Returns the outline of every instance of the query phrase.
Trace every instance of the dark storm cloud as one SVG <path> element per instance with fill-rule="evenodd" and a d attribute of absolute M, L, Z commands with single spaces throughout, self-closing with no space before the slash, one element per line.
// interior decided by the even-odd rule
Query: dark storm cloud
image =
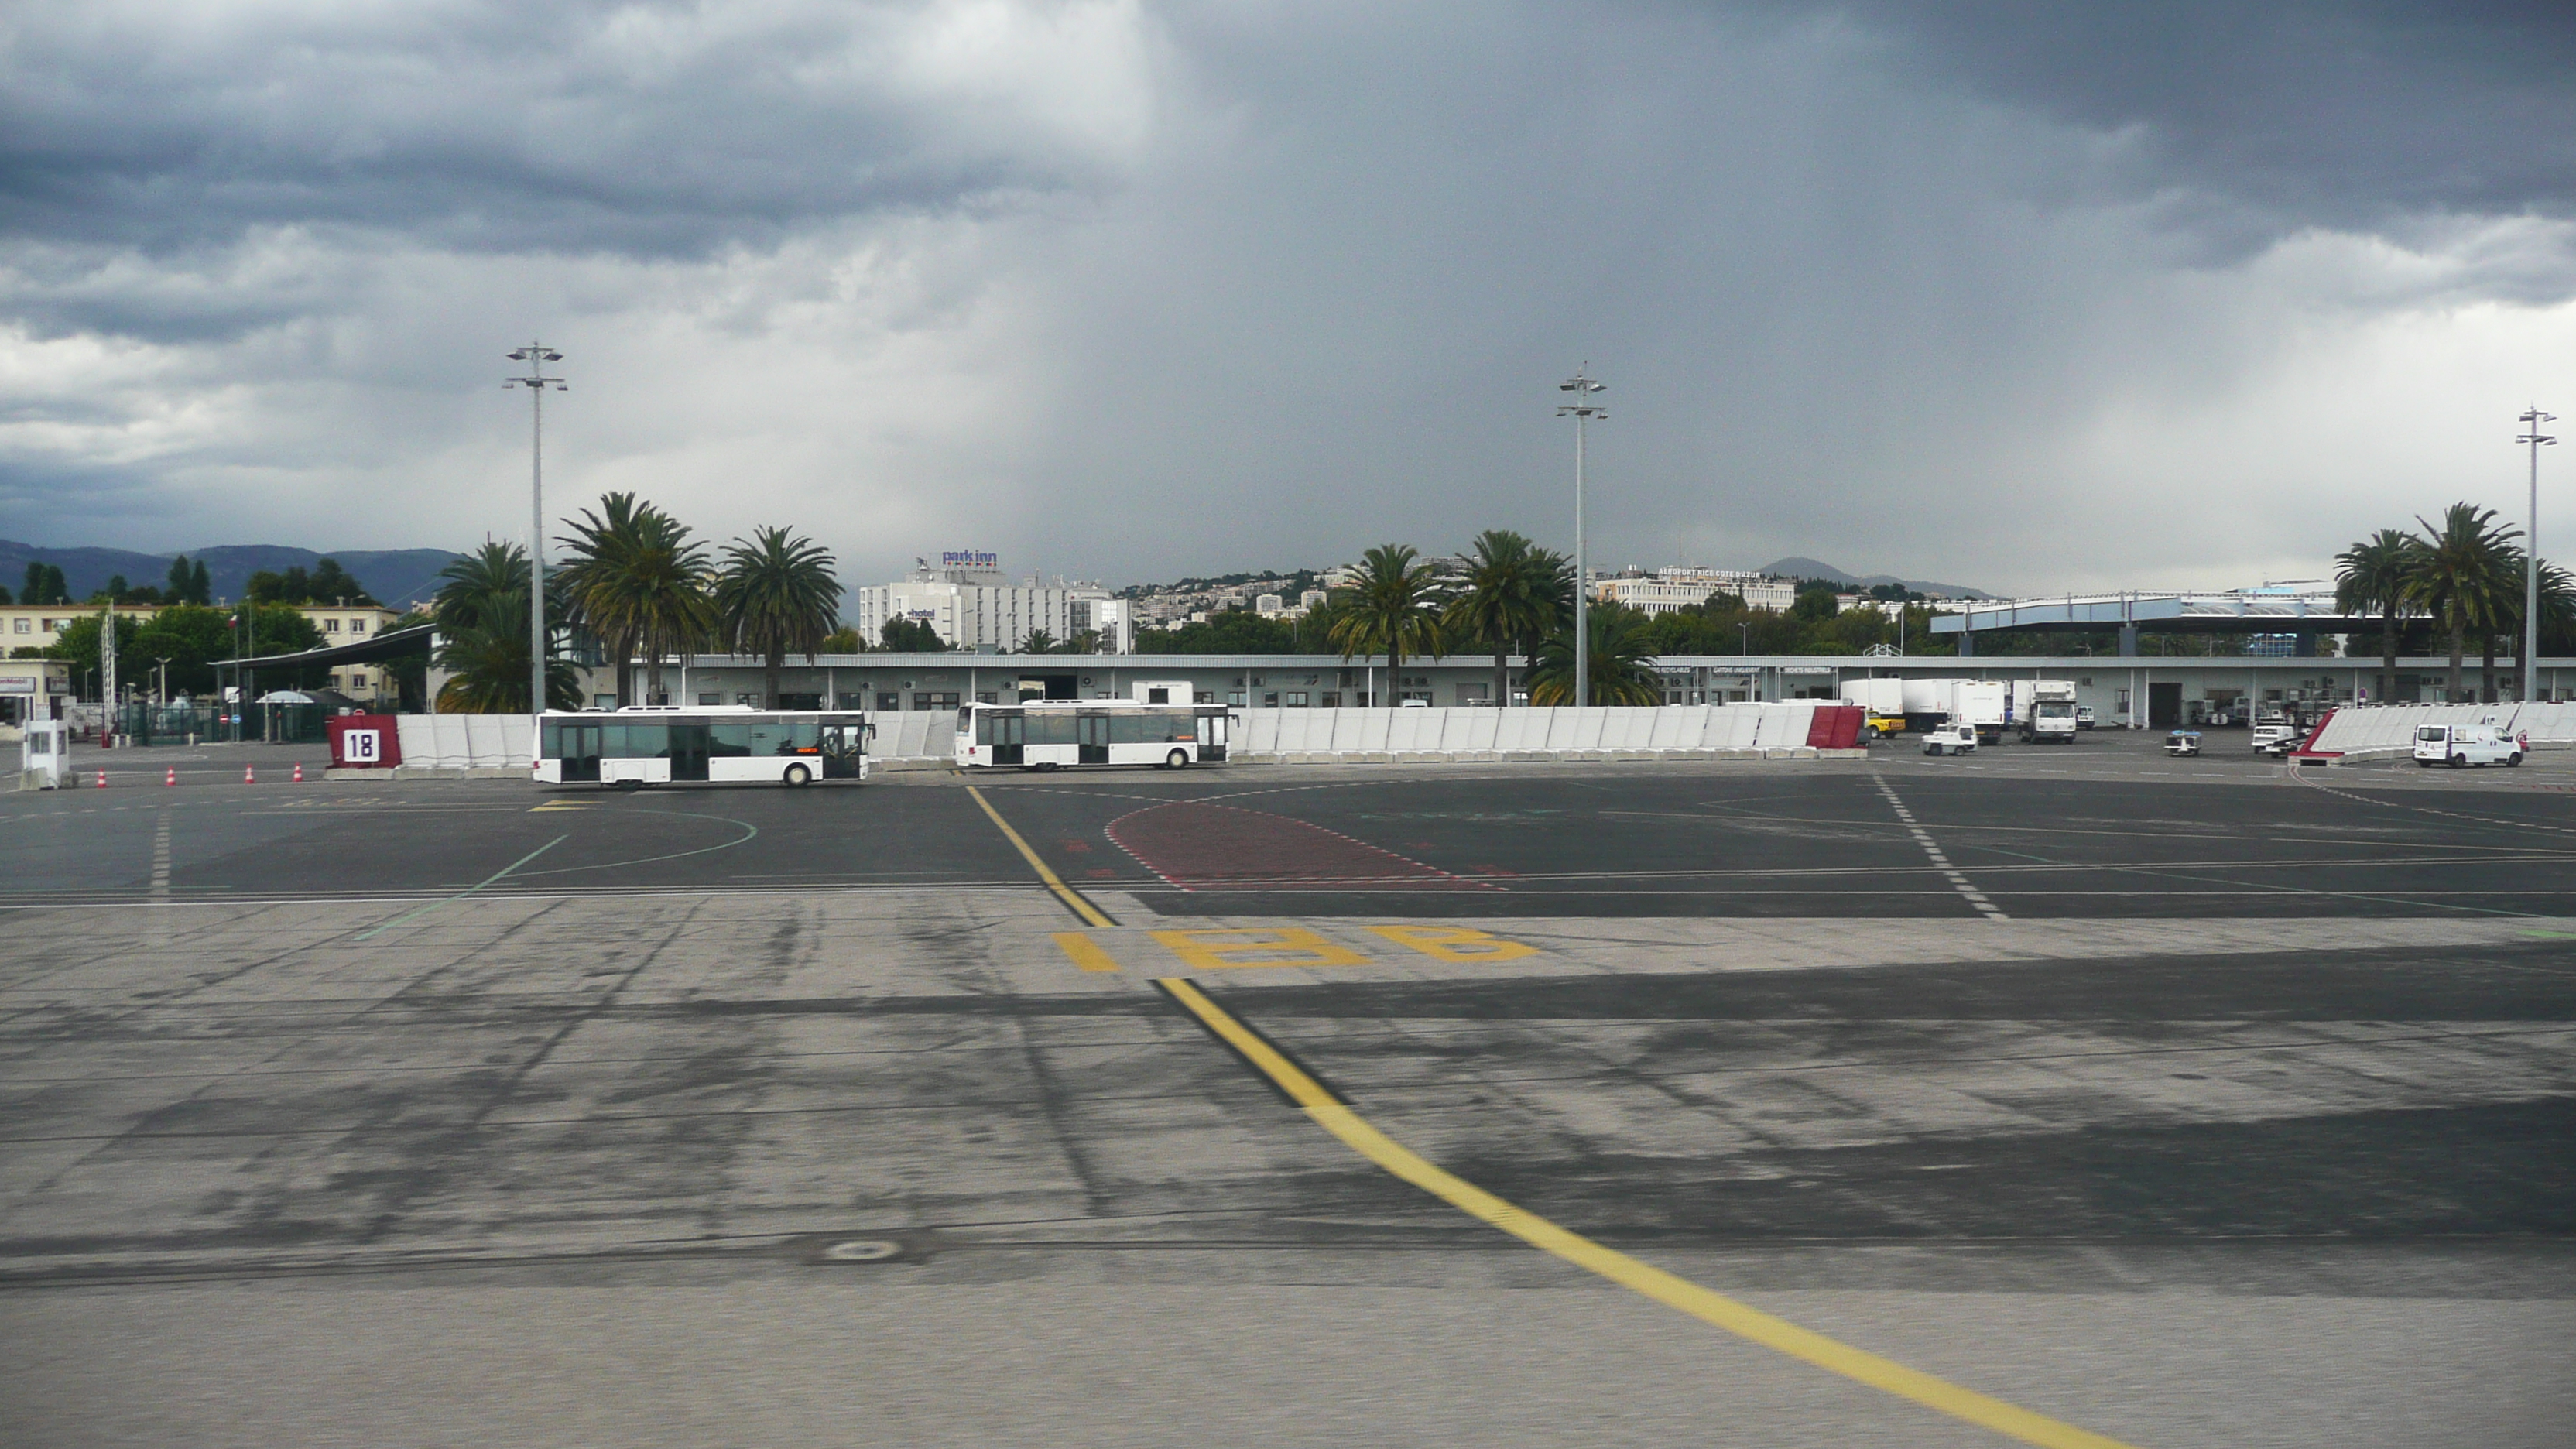
<path fill-rule="evenodd" d="M 277 226 L 374 227 L 443 247 L 689 257 L 732 244 L 765 245 L 814 220 L 1067 186 L 1087 159 L 1042 133 L 976 126 L 974 116 L 906 90 L 864 11 L 834 6 L 778 7 L 754 21 L 718 23 L 706 6 L 556 1 L 542 5 L 458 3 L 208 16 L 80 7 L 19 15 L 0 88 L 0 228 L 18 239 L 187 251 Z"/>
<path fill-rule="evenodd" d="M 2238 0 L 1947 0 L 1933 5 L 1857 0 L 1836 7 L 1787 7 L 1802 15 L 1838 14 L 1899 40 L 1910 63 L 2068 123 L 2108 132 L 2139 131 L 2139 178 L 2209 189 L 2274 220 L 2366 227 L 2419 211 L 2567 213 L 2576 203 L 2576 9 L 2563 0 L 2441 0 L 2437 3 L 2242 3 Z"/>

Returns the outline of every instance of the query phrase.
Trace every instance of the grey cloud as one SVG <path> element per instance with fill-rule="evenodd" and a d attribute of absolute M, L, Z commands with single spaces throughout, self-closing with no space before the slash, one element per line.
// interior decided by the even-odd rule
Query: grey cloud
<path fill-rule="evenodd" d="M 15 237 L 186 252 L 280 225 L 386 229 L 422 243 L 473 249 L 697 256 L 730 244 L 764 246 L 814 218 L 972 204 L 981 198 L 1082 185 L 1102 158 L 1039 128 L 983 125 L 971 103 L 905 93 L 882 51 L 903 11 L 784 6 L 732 27 L 698 5 L 590 2 L 316 9 L 308 18 L 172 19 L 155 7 L 22 13 L 0 87 L 0 228 Z"/>

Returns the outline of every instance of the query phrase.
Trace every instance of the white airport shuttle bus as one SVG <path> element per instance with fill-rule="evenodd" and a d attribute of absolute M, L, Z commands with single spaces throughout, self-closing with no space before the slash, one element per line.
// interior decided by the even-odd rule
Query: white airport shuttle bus
<path fill-rule="evenodd" d="M 630 789 L 676 782 L 810 784 L 818 780 L 864 780 L 867 775 L 867 741 L 873 729 L 863 712 L 761 711 L 742 706 L 630 707 L 611 712 L 549 712 L 539 717 L 533 777 L 540 783 L 590 783 Z"/>
<path fill-rule="evenodd" d="M 1050 770 L 1073 765 L 1152 766 L 1179 769 L 1198 762 L 1222 762 L 1226 757 L 1229 719 L 1226 706 L 1113 700 L 1031 701 L 1018 704 L 969 704 L 959 710 L 954 760 L 960 767 Z"/>

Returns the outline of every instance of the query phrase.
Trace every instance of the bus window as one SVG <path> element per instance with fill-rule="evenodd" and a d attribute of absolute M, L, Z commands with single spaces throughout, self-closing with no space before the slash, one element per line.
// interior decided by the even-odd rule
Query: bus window
<path fill-rule="evenodd" d="M 784 754 L 815 754 L 820 752 L 821 740 L 821 723 L 810 718 L 783 722 L 781 727 L 785 737 L 778 752 Z"/>
<path fill-rule="evenodd" d="M 1025 717 L 1026 743 L 1032 745 L 1068 745 L 1076 743 L 1076 720 L 1070 712 L 1058 710 L 1031 713 Z"/>
<path fill-rule="evenodd" d="M 1161 731 L 1160 715 L 1143 712 L 1123 712 L 1109 717 L 1109 729 L 1108 742 L 1114 744 L 1134 744 L 1156 742 L 1166 738 Z"/>
<path fill-rule="evenodd" d="M 1154 712 L 1153 719 L 1159 733 L 1154 737 L 1163 742 L 1193 742 L 1195 735 L 1195 715 L 1189 709 Z"/>
<path fill-rule="evenodd" d="M 747 757 L 753 754 L 751 725 L 742 722 L 718 720 L 710 723 L 711 735 L 708 752 L 711 758 L 734 758 Z"/>
<path fill-rule="evenodd" d="M 666 757 L 669 751 L 668 726 L 662 722 L 611 722 L 603 724 L 601 753 L 604 758 L 642 759 Z"/>
<path fill-rule="evenodd" d="M 1016 711 L 997 711 L 978 714 L 975 728 L 975 743 L 979 745 L 1018 745 L 1024 743 L 1024 718 Z"/>

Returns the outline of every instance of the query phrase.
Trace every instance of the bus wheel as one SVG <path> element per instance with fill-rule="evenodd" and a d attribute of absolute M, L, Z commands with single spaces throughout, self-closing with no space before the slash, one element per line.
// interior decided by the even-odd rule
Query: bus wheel
<path fill-rule="evenodd" d="M 2455 754 L 2450 757 L 2448 764 L 2453 768 L 2462 768 L 2466 766 L 2467 762 L 2465 754 Z"/>
<path fill-rule="evenodd" d="M 811 783 L 811 772 L 803 764 L 790 764 L 783 773 L 783 783 L 790 786 L 801 787 Z"/>
<path fill-rule="evenodd" d="M 623 780 L 615 782 L 614 787 L 619 790 L 629 792 L 640 791 L 642 787 L 642 782 L 637 780 Z"/>
<path fill-rule="evenodd" d="M 1189 762 L 1187 751 L 1176 749 L 1170 752 L 1165 763 L 1167 768 L 1176 770 L 1185 769 Z"/>

